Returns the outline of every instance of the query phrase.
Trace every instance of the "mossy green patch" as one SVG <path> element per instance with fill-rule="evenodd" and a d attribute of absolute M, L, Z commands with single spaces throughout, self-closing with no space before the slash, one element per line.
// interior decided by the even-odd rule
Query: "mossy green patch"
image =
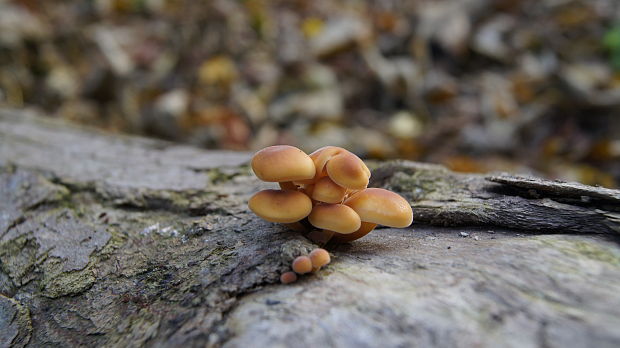
<path fill-rule="evenodd" d="M 90 288 L 95 283 L 95 278 L 92 273 L 83 271 L 71 271 L 73 272 L 60 273 L 45 279 L 42 283 L 42 291 L 44 296 L 52 298 L 56 298 L 68 295 L 73 295 L 78 294 Z"/>
<path fill-rule="evenodd" d="M 95 267 L 100 261 L 105 259 L 125 242 L 124 236 L 113 229 L 108 229 L 111 236 L 100 252 L 93 252 L 89 257 L 89 262 L 83 269 L 67 271 L 63 269 L 64 263 L 62 259 L 55 257 L 44 257 L 45 261 L 39 266 L 42 271 L 43 276 L 39 285 L 43 295 L 47 297 L 54 298 L 69 295 L 73 295 L 78 294 L 90 288 L 96 282 L 96 276 Z"/>
<path fill-rule="evenodd" d="M 29 273 L 38 262 L 38 257 L 37 255 L 38 247 L 29 235 L 21 235 L 19 237 L 0 243 L 0 269 L 9 276 L 16 285 L 22 285 L 22 278 Z"/>
<path fill-rule="evenodd" d="M 583 240 L 569 241 L 565 240 L 557 241 L 550 240 L 544 236 L 535 238 L 537 239 L 545 244 L 550 246 L 570 256 L 579 256 L 616 266 L 620 266 L 620 252 L 612 250 L 611 248 L 607 248 L 594 241 L 587 241 Z"/>
<path fill-rule="evenodd" d="M 6 335 L 0 338 L 0 346 L 5 346 L 2 344 L 8 344 L 12 347 L 22 347 L 26 346 L 30 339 L 33 330 L 29 308 L 23 305 L 15 299 L 0 294 L 0 321 L 5 321 L 0 324 L 0 334 L 4 334 Z M 16 329 L 16 331 L 11 332 L 11 329 Z"/>
<path fill-rule="evenodd" d="M 109 232 L 111 236 L 107 243 L 101 250 L 98 254 L 103 258 L 107 258 L 107 256 L 113 253 L 117 249 L 121 247 L 127 240 L 126 236 L 121 233 L 113 228 L 108 228 L 106 232 Z"/>
<path fill-rule="evenodd" d="M 52 298 L 57 298 L 62 296 L 78 294 L 90 288 L 94 283 L 96 279 L 92 266 L 92 259 L 87 267 L 82 270 L 65 272 L 62 271 L 63 265 L 60 259 L 54 258 L 44 263 L 41 267 L 43 270 L 43 278 L 40 284 L 40 287 L 44 296 Z"/>
<path fill-rule="evenodd" d="M 580 254 L 590 259 L 602 262 L 611 264 L 616 266 L 620 266 L 620 254 L 612 252 L 612 250 L 587 242 L 578 241 L 578 242 L 573 243 L 575 250 Z"/>
<path fill-rule="evenodd" d="M 252 173 L 249 166 L 239 166 L 241 167 L 227 168 L 225 167 L 209 169 L 207 173 L 209 180 L 212 184 L 218 184 L 229 181 L 237 176 L 242 175 L 252 175 Z"/>
<path fill-rule="evenodd" d="M 427 199 L 434 193 L 439 192 L 447 192 L 446 187 L 452 189 L 459 183 L 455 180 L 446 180 L 445 175 L 438 179 L 438 172 L 436 168 L 432 169 L 417 169 L 415 170 L 408 168 L 409 170 L 400 171 L 393 173 L 386 185 L 386 188 L 405 194 L 411 199 L 415 201 Z"/>

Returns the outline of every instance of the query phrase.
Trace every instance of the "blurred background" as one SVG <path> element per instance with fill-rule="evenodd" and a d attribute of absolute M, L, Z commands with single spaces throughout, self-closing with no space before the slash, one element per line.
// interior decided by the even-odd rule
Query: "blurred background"
<path fill-rule="evenodd" d="M 151 136 L 212 149 L 256 150 L 277 143 L 293 144 L 309 152 L 327 144 L 345 147 L 368 159 L 404 158 L 445 164 L 454 170 L 468 172 L 506 171 L 529 171 L 549 177 L 614 187 L 620 183 L 620 0 L 412 0 L 408 1 L 246 0 L 89 0 L 0 0 L 0 107 L 39 109 L 50 116 L 115 132 Z"/>

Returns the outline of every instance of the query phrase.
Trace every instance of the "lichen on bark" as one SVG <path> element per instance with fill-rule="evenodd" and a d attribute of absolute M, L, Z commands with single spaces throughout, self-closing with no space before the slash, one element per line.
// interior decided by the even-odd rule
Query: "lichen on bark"
<path fill-rule="evenodd" d="M 3 211 L 0 238 L 0 337 L 14 346 L 213 346 L 286 345 L 293 341 L 301 346 L 492 346 L 513 344 L 523 346 L 620 346 L 620 254 L 613 194 L 586 201 L 562 200 L 553 183 L 540 180 L 533 189 L 519 181 L 453 173 L 442 167 L 402 161 L 374 164 L 372 185 L 394 190 L 411 200 L 417 224 L 405 229 L 378 229 L 357 242 L 330 247 L 332 263 L 316 275 L 304 276 L 292 286 L 278 285 L 279 275 L 289 269 L 292 259 L 313 249 L 315 245 L 284 226 L 268 223 L 248 212 L 246 201 L 254 192 L 271 186 L 253 178 L 246 163 L 251 155 L 210 152 L 137 138 L 118 138 L 14 112 L 0 111 L 0 190 L 8 198 L 0 203 Z M 579 195 L 597 194 L 595 188 L 579 188 Z M 443 229 L 422 223 L 452 226 Z"/>

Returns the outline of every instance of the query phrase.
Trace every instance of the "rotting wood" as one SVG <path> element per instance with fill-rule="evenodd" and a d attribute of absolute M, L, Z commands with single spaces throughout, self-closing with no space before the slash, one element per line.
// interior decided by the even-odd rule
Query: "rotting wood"
<path fill-rule="evenodd" d="M 372 172 L 371 185 L 391 189 L 403 195 L 411 202 L 414 209 L 414 221 L 443 226 L 495 226 L 511 228 L 532 232 L 593 233 L 620 233 L 620 191 L 574 183 L 567 183 L 528 177 L 507 175 L 491 176 L 453 173 L 440 166 L 401 161 L 396 161 L 380 165 Z"/>
<path fill-rule="evenodd" d="M 250 154 L 210 152 L 158 141 L 108 135 L 5 109 L 0 114 L 0 343 L 17 346 L 80 345 L 125 347 L 154 346 L 215 346 L 238 347 L 276 345 L 319 346 L 489 346 L 608 347 L 620 346 L 620 240 L 617 235 L 617 191 L 505 175 L 489 177 L 453 173 L 439 166 L 407 162 L 380 163 L 373 172 L 372 185 L 393 189 L 412 201 L 416 221 L 440 225 L 477 227 L 442 228 L 416 224 L 406 229 L 380 229 L 353 243 L 330 247 L 334 259 L 327 268 L 292 285 L 276 285 L 292 259 L 315 246 L 287 227 L 262 221 L 247 210 L 246 203 L 251 193 L 270 186 L 255 179 L 246 164 Z"/>

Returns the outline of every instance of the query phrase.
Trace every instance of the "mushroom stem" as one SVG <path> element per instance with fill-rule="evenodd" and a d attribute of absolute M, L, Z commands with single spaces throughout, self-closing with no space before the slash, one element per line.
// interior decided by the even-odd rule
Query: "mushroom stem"
<path fill-rule="evenodd" d="M 303 187 L 302 191 L 311 198 L 312 198 L 312 196 L 315 186 L 314 184 L 305 184 L 307 185 L 303 185 Z"/>
<path fill-rule="evenodd" d="M 299 221 L 291 223 L 288 223 L 284 224 L 284 225 L 297 232 L 305 233 L 309 231 L 308 227 L 303 224 Z"/>
<path fill-rule="evenodd" d="M 322 229 L 324 230 L 314 230 L 310 232 L 307 236 L 308 239 L 319 245 L 325 245 L 331 240 L 335 233 L 336 232 L 328 230 Z"/>
<path fill-rule="evenodd" d="M 366 222 L 362 221 L 361 226 L 358 230 L 354 232 L 349 234 L 345 234 L 335 233 L 331 239 L 332 242 L 339 243 L 349 242 L 363 237 L 367 234 L 371 232 L 378 225 L 374 223 Z"/>
<path fill-rule="evenodd" d="M 297 187 L 294 183 L 289 181 L 290 182 L 279 182 L 279 185 L 282 190 L 295 191 L 297 191 Z"/>

